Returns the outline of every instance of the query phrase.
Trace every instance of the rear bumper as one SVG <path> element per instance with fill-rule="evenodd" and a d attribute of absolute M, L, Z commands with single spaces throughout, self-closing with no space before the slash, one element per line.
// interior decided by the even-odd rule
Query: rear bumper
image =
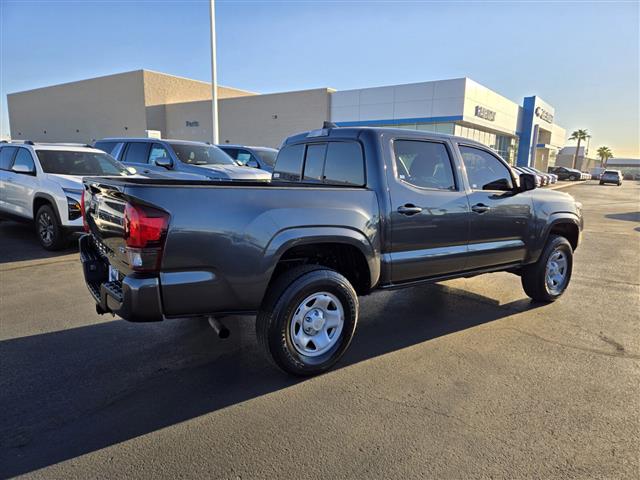
<path fill-rule="evenodd" d="M 109 266 L 108 261 L 95 247 L 90 235 L 83 235 L 79 241 L 80 257 L 86 284 L 101 313 L 113 313 L 128 321 L 139 322 L 159 321 L 163 318 L 159 279 L 155 277 L 139 276 L 135 274 L 127 276 L 118 281 L 109 282 L 108 275 Z"/>

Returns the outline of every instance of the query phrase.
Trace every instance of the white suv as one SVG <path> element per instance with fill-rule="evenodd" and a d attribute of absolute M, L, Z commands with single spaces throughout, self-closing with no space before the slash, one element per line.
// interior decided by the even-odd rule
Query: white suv
<path fill-rule="evenodd" d="M 82 176 L 116 176 L 128 174 L 126 168 L 103 151 L 87 146 L 72 144 L 40 144 L 27 141 L 23 143 L 0 143 L 0 216 L 21 220 L 34 221 L 40 244 L 47 250 L 57 250 L 67 245 L 70 234 L 83 230 L 80 205 L 82 189 Z"/>

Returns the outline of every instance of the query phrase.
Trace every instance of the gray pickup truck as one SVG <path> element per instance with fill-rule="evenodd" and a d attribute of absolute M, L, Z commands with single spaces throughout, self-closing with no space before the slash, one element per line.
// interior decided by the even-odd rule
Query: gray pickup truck
<path fill-rule="evenodd" d="M 328 369 L 345 353 L 355 331 L 359 308 L 358 297 L 379 289 L 389 289 L 504 270 L 520 276 L 525 293 L 535 301 L 552 302 L 563 294 L 571 278 L 573 252 L 579 244 L 583 225 L 581 205 L 568 194 L 536 188 L 534 175 L 518 175 L 492 150 L 468 139 L 408 130 L 377 128 L 325 128 L 289 137 L 278 154 L 272 182 L 217 182 L 132 178 L 85 178 L 82 205 L 86 233 L 79 242 L 86 283 L 101 313 L 110 312 L 134 322 L 206 316 L 221 336 L 228 332 L 218 319 L 229 314 L 256 314 L 257 339 L 270 358 L 287 373 L 312 376 Z"/>

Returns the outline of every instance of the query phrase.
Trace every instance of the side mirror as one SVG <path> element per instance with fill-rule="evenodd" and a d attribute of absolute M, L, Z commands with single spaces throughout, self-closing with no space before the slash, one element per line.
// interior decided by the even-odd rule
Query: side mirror
<path fill-rule="evenodd" d="M 527 173 L 522 173 L 519 178 L 520 180 L 520 191 L 522 192 L 532 190 L 536 188 L 537 179 L 535 175 Z"/>
<path fill-rule="evenodd" d="M 171 169 L 172 167 L 172 160 L 168 157 L 160 157 L 155 160 L 155 164 L 158 166 L 163 167 L 167 169 Z"/>
<path fill-rule="evenodd" d="M 15 173 L 33 175 L 35 175 L 35 169 L 33 166 L 31 167 L 21 164 L 17 164 L 19 165 L 14 165 L 11 170 Z"/>
<path fill-rule="evenodd" d="M 259 168 L 259 164 L 258 163 L 255 159 L 251 158 L 246 164 L 246 166 L 254 168 Z"/>

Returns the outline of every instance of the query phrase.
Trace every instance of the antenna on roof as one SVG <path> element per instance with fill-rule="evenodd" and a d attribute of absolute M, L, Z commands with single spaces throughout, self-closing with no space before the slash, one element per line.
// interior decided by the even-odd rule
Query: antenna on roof
<path fill-rule="evenodd" d="M 337 128 L 339 126 L 334 123 L 329 121 L 324 121 L 323 124 L 322 128 L 324 129 Z"/>

